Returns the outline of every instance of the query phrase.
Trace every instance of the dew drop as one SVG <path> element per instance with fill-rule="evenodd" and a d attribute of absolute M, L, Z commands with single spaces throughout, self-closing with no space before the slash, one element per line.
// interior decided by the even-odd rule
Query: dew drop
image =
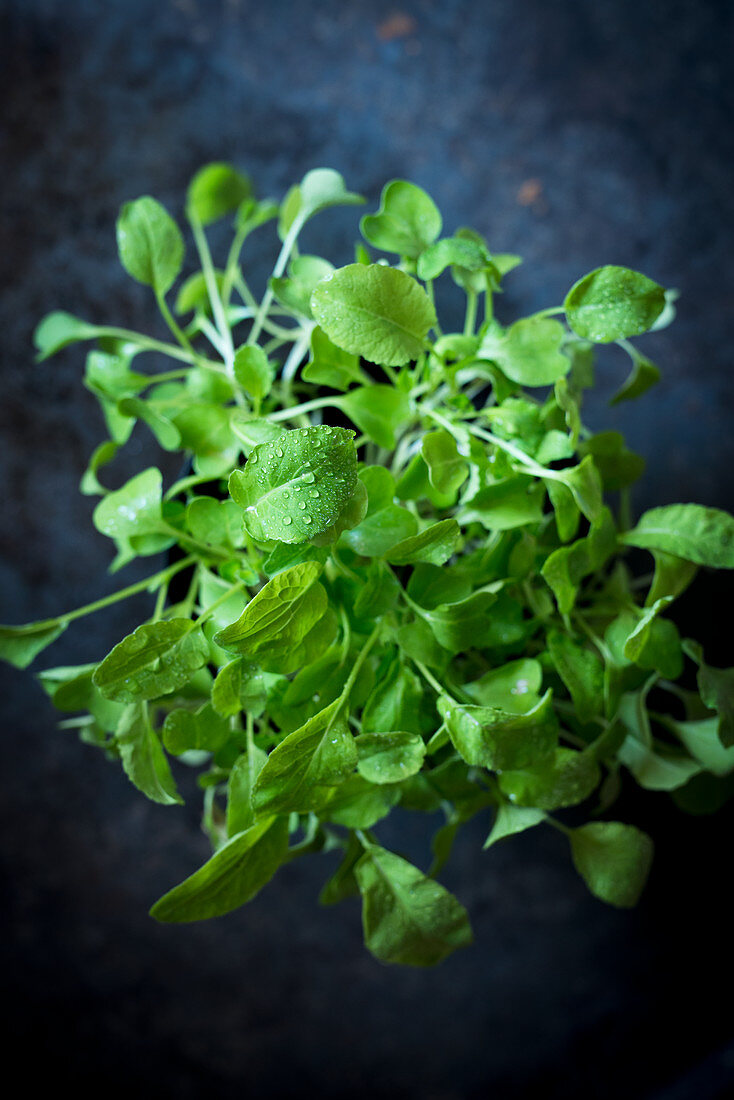
<path fill-rule="evenodd" d="M 318 498 L 320 497 L 320 493 L 318 489 L 315 489 L 311 490 L 310 495 L 313 498 Z"/>
<path fill-rule="evenodd" d="M 306 508 L 306 504 L 304 501 L 300 501 L 299 503 L 299 507 L 303 510 L 307 509 Z"/>
<path fill-rule="evenodd" d="M 290 516 L 287 516 L 283 517 L 283 524 L 286 526 L 290 526 L 292 522 L 292 520 Z"/>
<path fill-rule="evenodd" d="M 310 515 L 306 515 L 302 518 L 306 524 L 311 524 L 312 522 L 312 518 Z"/>
<path fill-rule="evenodd" d="M 283 456 L 283 452 L 282 448 L 276 448 L 275 453 L 278 458 L 282 458 Z"/>
<path fill-rule="evenodd" d="M 258 455 L 256 451 L 253 451 L 250 457 L 249 461 L 253 464 L 257 464 L 259 456 Z"/>

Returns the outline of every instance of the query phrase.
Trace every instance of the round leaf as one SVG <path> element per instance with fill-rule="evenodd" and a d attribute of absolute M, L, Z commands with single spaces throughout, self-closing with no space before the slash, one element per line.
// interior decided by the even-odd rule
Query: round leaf
<path fill-rule="evenodd" d="M 194 177 L 189 186 L 187 197 L 187 216 L 205 226 L 215 221 L 238 208 L 241 203 L 252 196 L 252 189 L 250 179 L 226 163 L 212 163 L 202 168 Z"/>
<path fill-rule="evenodd" d="M 311 307 L 314 317 L 329 337 L 337 346 L 373 362 L 390 366 L 404 365 L 421 355 L 428 330 L 436 323 L 435 312 L 427 296 L 418 283 L 404 272 L 382 265 L 351 264 L 337 270 L 319 283 L 311 296 Z"/>
<path fill-rule="evenodd" d="M 250 534 L 257 539 L 275 539 L 289 543 L 304 543 L 333 524 L 353 494 L 357 478 L 357 460 L 353 431 L 337 427 L 319 426 L 284 432 L 273 441 L 260 444 L 254 448 L 244 469 L 234 471 L 228 484 L 234 501 L 245 509 L 244 522 Z"/>
<path fill-rule="evenodd" d="M 124 204 L 117 222 L 117 240 L 120 260 L 124 268 L 134 279 L 153 288 L 157 294 L 166 294 L 181 270 L 184 252 L 184 243 L 179 228 L 162 205 L 147 195 L 135 201 Z"/>
<path fill-rule="evenodd" d="M 651 329 L 665 307 L 666 302 L 664 289 L 646 276 L 624 267 L 609 265 L 597 269 L 586 275 L 573 286 L 566 297 L 564 304 L 568 323 L 577 335 L 597 343 L 607 343 L 641 334 Z"/>
<path fill-rule="evenodd" d="M 420 771 L 425 754 L 425 745 L 422 738 L 416 733 L 397 731 L 382 733 L 366 733 L 359 736 L 356 740 L 359 756 L 357 771 L 369 782 L 377 784 L 386 784 L 399 782 Z"/>

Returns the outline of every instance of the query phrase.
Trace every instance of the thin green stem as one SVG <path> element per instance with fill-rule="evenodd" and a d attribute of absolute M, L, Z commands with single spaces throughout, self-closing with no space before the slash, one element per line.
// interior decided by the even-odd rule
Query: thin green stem
<path fill-rule="evenodd" d="M 355 682 L 368 655 L 371 648 L 377 640 L 382 627 L 382 623 L 378 623 L 363 646 L 357 657 L 344 687 L 339 697 L 339 710 L 347 703 Z"/>
<path fill-rule="evenodd" d="M 82 607 L 47 620 L 34 624 L 39 627 L 50 626 L 61 620 L 67 623 L 95 612 L 145 590 L 154 590 L 158 585 L 166 582 L 178 572 L 192 565 L 197 559 L 193 556 L 189 556 L 159 572 L 127 587 Z"/>
<path fill-rule="evenodd" d="M 237 274 L 240 253 L 248 233 L 247 229 L 237 229 L 229 250 L 223 279 L 221 296 L 223 308 L 226 310 L 229 304 L 235 278 Z"/>
<path fill-rule="evenodd" d="M 426 293 L 437 317 L 437 313 L 435 305 L 435 297 L 433 281 L 430 279 L 425 281 L 424 285 Z M 436 333 L 439 338 L 443 336 L 443 332 L 437 319 L 433 327 Z"/>
<path fill-rule="evenodd" d="M 465 335 L 473 335 L 475 330 L 478 294 L 472 291 L 467 291 L 467 302 L 465 316 L 464 327 L 463 331 Z"/>
<path fill-rule="evenodd" d="M 440 695 L 446 695 L 450 698 L 452 698 L 447 691 L 426 667 L 423 663 L 412 657 L 413 662 L 429 685 Z"/>
<path fill-rule="evenodd" d="M 161 313 L 168 327 L 176 339 L 184 349 L 188 351 L 195 360 L 197 355 L 188 337 L 179 326 L 172 314 L 163 294 L 156 291 L 156 299 Z"/>
<path fill-rule="evenodd" d="M 222 560 L 230 560 L 231 554 L 221 549 L 206 544 L 198 540 L 177 528 L 165 522 L 161 522 L 159 526 L 160 531 L 174 537 L 179 543 L 184 544 L 196 550 L 203 556 L 208 557 L 218 558 Z"/>
<path fill-rule="evenodd" d="M 272 422 L 278 422 L 293 419 L 305 413 L 321 408 L 330 407 L 340 407 L 340 399 L 337 397 L 326 397 L 324 398 L 316 398 L 303 404 L 280 410 L 269 415 L 268 419 Z"/>
<path fill-rule="evenodd" d="M 282 245 L 280 252 L 273 269 L 271 278 L 275 279 L 280 277 L 285 269 L 303 223 L 301 219 L 297 217 L 288 231 Z M 266 319 L 268 311 L 273 299 L 273 291 L 269 281 L 260 305 L 247 341 L 248 344 L 255 344 Z"/>
<path fill-rule="evenodd" d="M 220 293 L 206 235 L 199 219 L 193 216 L 189 218 L 194 238 L 200 257 L 208 294 L 216 326 L 222 342 L 222 351 L 226 372 L 232 384 L 235 400 L 238 405 L 245 406 L 246 402 L 234 375 L 234 347 L 232 335 Z"/>
<path fill-rule="evenodd" d="M 203 367 L 216 373 L 224 374 L 225 370 L 222 364 L 217 363 L 204 357 L 193 351 L 188 351 L 184 348 L 129 330 L 112 326 L 100 326 L 95 328 L 95 335 L 99 337 L 108 337 L 136 344 L 140 349 L 162 353 L 176 360 Z"/>

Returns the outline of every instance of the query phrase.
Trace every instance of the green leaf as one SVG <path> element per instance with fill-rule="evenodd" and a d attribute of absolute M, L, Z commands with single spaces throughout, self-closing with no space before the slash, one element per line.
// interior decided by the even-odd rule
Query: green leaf
<path fill-rule="evenodd" d="M 290 310 L 310 320 L 312 316 L 310 304 L 311 294 L 320 281 L 335 270 L 332 264 L 318 256 L 301 255 L 292 260 L 289 266 L 289 277 L 271 278 L 269 284 L 277 300 Z"/>
<path fill-rule="evenodd" d="M 398 603 L 400 591 L 400 586 L 393 572 L 378 561 L 372 561 L 369 566 L 366 581 L 357 594 L 354 603 L 354 611 L 357 617 L 375 619 L 393 609 Z"/>
<path fill-rule="evenodd" d="M 272 386 L 274 378 L 274 371 L 265 353 L 258 345 L 245 345 L 238 349 L 234 360 L 233 369 L 236 380 L 251 397 L 259 401 L 268 395 Z"/>
<path fill-rule="evenodd" d="M 399 542 L 416 534 L 419 525 L 412 512 L 392 503 L 395 490 L 395 481 L 389 471 L 382 467 L 370 466 L 360 471 L 359 480 L 366 488 L 368 500 L 366 514 L 361 522 L 343 535 L 341 540 L 357 554 L 367 557 L 378 557 L 383 555 Z"/>
<path fill-rule="evenodd" d="M 189 504 L 186 510 L 186 527 L 198 541 L 217 547 L 224 546 L 241 547 L 244 542 L 241 520 L 241 511 L 233 501 L 229 500 L 220 501 L 211 497 L 196 497 Z"/>
<path fill-rule="evenodd" d="M 651 329 L 665 307 L 665 292 L 663 288 L 642 274 L 623 267 L 609 265 L 594 270 L 574 284 L 565 299 L 564 307 L 568 324 L 577 335 L 597 343 L 607 343 L 641 334 Z"/>
<path fill-rule="evenodd" d="M 697 573 L 697 566 L 693 563 L 666 553 L 662 551 L 652 551 L 655 562 L 655 570 L 652 584 L 645 601 L 645 606 L 651 606 L 664 596 L 678 597 L 689 585 Z"/>
<path fill-rule="evenodd" d="M 279 233 L 282 240 L 291 229 L 299 229 L 310 217 L 332 206 L 361 204 L 365 201 L 362 196 L 347 191 L 342 176 L 336 171 L 326 168 L 318 168 L 307 172 L 300 184 L 291 188 L 282 205 L 279 223 Z"/>
<path fill-rule="evenodd" d="M 673 596 L 664 596 L 644 611 L 636 625 L 629 635 L 624 646 L 624 656 L 644 669 L 653 668 L 666 678 L 677 679 L 683 671 L 683 660 L 679 635 L 674 623 L 657 617 L 672 602 Z"/>
<path fill-rule="evenodd" d="M 243 658 L 237 658 L 221 668 L 217 675 L 212 688 L 212 704 L 217 713 L 226 718 L 233 717 L 246 709 L 257 718 L 263 711 L 266 697 L 265 675 L 254 664 L 246 662 Z"/>
<path fill-rule="evenodd" d="M 339 406 L 359 428 L 361 432 L 368 436 L 381 447 L 390 450 L 395 448 L 395 432 L 410 420 L 411 407 L 408 395 L 390 386 L 373 384 L 352 390 L 339 400 Z"/>
<path fill-rule="evenodd" d="M 228 841 L 196 872 L 166 894 L 151 908 L 150 915 L 160 922 L 184 922 L 201 920 L 224 915 L 241 906 L 253 898 L 271 878 L 287 857 L 288 819 L 268 817 Z"/>
<path fill-rule="evenodd" d="M 163 449 L 169 451 L 178 451 L 181 447 L 181 437 L 178 430 L 168 417 L 161 415 L 154 403 L 142 400 L 136 397 L 128 397 L 120 400 L 117 406 L 118 412 L 125 416 L 138 419 L 147 424 Z"/>
<path fill-rule="evenodd" d="M 270 754 L 256 781 L 252 794 L 253 805 L 257 814 L 269 813 L 307 812 L 319 804 L 325 788 L 337 786 L 354 770 L 357 762 L 357 750 L 353 736 L 349 731 L 341 699 L 337 699 L 284 739 Z"/>
<path fill-rule="evenodd" d="M 165 295 L 179 274 L 183 262 L 184 244 L 180 231 L 176 224 L 160 203 L 147 195 L 135 201 L 124 204 L 117 222 L 117 238 L 120 261 L 127 272 L 138 281 L 153 288 L 158 295 Z"/>
<path fill-rule="evenodd" d="M 580 511 L 570 490 L 566 485 L 552 479 L 547 479 L 545 483 L 549 498 L 554 510 L 556 526 L 559 539 L 563 542 L 568 542 L 577 534 L 580 520 Z"/>
<path fill-rule="evenodd" d="M 294 671 L 299 665 L 291 662 L 298 659 L 298 648 L 311 630 L 324 615 L 327 607 L 327 595 L 322 585 L 316 582 L 324 567 L 318 562 L 303 562 L 273 576 L 247 605 L 239 619 L 214 635 L 215 643 L 225 649 L 239 653 L 269 669 L 282 672 Z"/>
<path fill-rule="evenodd" d="M 365 383 L 367 379 L 359 364 L 359 356 L 347 352 L 336 346 L 319 326 L 314 325 L 311 335 L 311 359 L 301 372 L 302 379 L 306 382 L 346 391 L 352 383 Z"/>
<path fill-rule="evenodd" d="M 16 626 L 0 625 L 0 658 L 20 669 L 24 669 L 32 663 L 36 656 L 60 636 L 67 627 L 68 623 L 60 618 Z"/>
<path fill-rule="evenodd" d="M 335 872 L 326 883 L 319 896 L 319 903 L 324 906 L 333 905 L 349 897 L 356 896 L 359 892 L 356 880 L 354 876 L 354 868 L 363 852 L 362 846 L 354 835 L 350 834 L 343 860 Z"/>
<path fill-rule="evenodd" d="M 180 688 L 190 680 L 194 672 L 205 664 L 209 656 L 209 647 L 200 629 L 189 619 L 175 618 L 142 625 L 115 646 L 98 667 L 93 678 L 94 684 L 106 698 L 128 703 L 159 697 Z"/>
<path fill-rule="evenodd" d="M 162 476 L 158 468 L 149 468 L 128 481 L 121 489 L 110 493 L 96 506 L 93 515 L 94 525 L 100 532 L 112 538 L 119 539 L 139 535 L 158 533 L 162 522 L 161 504 L 162 486 Z"/>
<path fill-rule="evenodd" d="M 85 495 L 104 495 L 107 491 L 101 484 L 97 477 L 97 471 L 114 459 L 119 449 L 117 442 L 107 441 L 98 446 L 92 454 L 79 486 L 80 492 Z"/>
<path fill-rule="evenodd" d="M 478 353 L 480 357 L 494 361 L 508 378 L 521 385 L 533 387 L 551 385 L 567 374 L 571 367 L 571 360 L 562 353 L 561 349 L 565 336 L 564 327 L 558 322 L 547 318 L 531 317 L 514 323 L 500 339 L 492 333 L 485 338 Z"/>
<path fill-rule="evenodd" d="M 651 509 L 643 514 L 634 528 L 620 536 L 624 544 L 667 553 L 697 564 L 714 568 L 734 568 L 734 517 L 723 511 L 694 504 L 675 504 Z"/>
<path fill-rule="evenodd" d="M 360 775 L 371 783 L 380 785 L 399 782 L 420 771 L 425 754 L 425 746 L 422 738 L 416 733 L 395 731 L 378 733 L 362 733 L 356 740 L 358 755 L 357 769 Z"/>
<path fill-rule="evenodd" d="M 174 307 L 176 314 L 181 315 L 194 311 L 200 311 L 207 315 L 211 315 L 212 309 L 206 277 L 202 271 L 197 271 L 187 278 L 178 290 Z M 220 296 L 224 285 L 225 273 L 215 268 L 214 274 L 215 282 Z"/>
<path fill-rule="evenodd" d="M 551 658 L 556 669 L 572 698 L 579 722 L 586 723 L 604 709 L 604 672 L 602 663 L 590 649 L 579 644 L 560 631 L 553 631 L 548 634 L 547 643 Z"/>
<path fill-rule="evenodd" d="M 616 491 L 632 484 L 639 479 L 645 469 L 645 460 L 627 448 L 621 433 L 613 431 L 604 431 L 596 434 L 581 444 L 578 449 L 582 455 L 592 456 L 606 491 Z"/>
<path fill-rule="evenodd" d="M 452 435 L 443 429 L 427 433 L 423 438 L 421 449 L 422 456 L 428 468 L 428 474 L 431 485 L 438 491 L 450 495 L 455 494 L 468 475 L 468 467 L 464 458 L 458 454 L 456 441 Z"/>
<path fill-rule="evenodd" d="M 480 679 L 464 684 L 461 691 L 472 700 L 483 706 L 498 708 L 513 713 L 524 713 L 537 702 L 542 683 L 543 671 L 540 662 L 532 658 L 521 658 L 487 671 Z"/>
<path fill-rule="evenodd" d="M 659 790 L 672 791 L 684 785 L 695 775 L 701 771 L 700 763 L 678 753 L 666 751 L 659 747 L 656 751 L 644 744 L 633 734 L 629 734 L 619 749 L 617 755 L 620 762 L 626 766 L 639 785 L 649 790 Z"/>
<path fill-rule="evenodd" d="M 449 652 L 441 646 L 427 623 L 422 619 L 417 619 L 413 622 L 400 626 L 396 633 L 396 641 L 405 654 L 412 659 L 420 661 L 429 667 L 440 671 L 444 670 L 450 658 Z"/>
<path fill-rule="evenodd" d="M 661 377 L 661 373 L 658 367 L 648 359 L 636 352 L 633 357 L 633 364 L 631 372 L 619 390 L 614 394 L 609 403 L 613 406 L 626 401 L 633 400 L 641 396 L 658 383 Z"/>
<path fill-rule="evenodd" d="M 604 509 L 600 517 L 592 526 L 588 536 L 556 550 L 549 555 L 541 570 L 541 574 L 548 584 L 557 600 L 559 610 L 564 614 L 569 613 L 574 605 L 579 586 L 584 578 L 601 567 L 615 551 L 617 538 L 614 523 L 608 510 Z"/>
<path fill-rule="evenodd" d="M 701 662 L 697 679 L 701 698 L 705 706 L 718 712 L 719 716 L 718 735 L 721 743 L 726 749 L 734 745 L 734 668 L 720 669 L 709 666 Z"/>
<path fill-rule="evenodd" d="M 442 228 L 442 218 L 435 204 L 425 191 L 408 181 L 394 180 L 383 188 L 379 211 L 374 215 L 367 215 L 362 218 L 360 228 L 364 238 L 376 248 L 415 259 L 439 236 Z"/>
<path fill-rule="evenodd" d="M 241 449 L 238 437 L 233 431 L 229 410 L 221 406 L 207 403 L 196 403 L 178 411 L 172 421 L 180 434 L 182 447 L 193 452 L 195 472 L 213 477 L 226 477 L 239 459 Z"/>
<path fill-rule="evenodd" d="M 302 543 L 325 530 L 335 522 L 353 494 L 357 478 L 357 462 L 353 431 L 347 429 L 318 426 L 284 432 L 273 441 L 260 444 L 253 449 L 244 469 L 234 471 L 229 482 L 229 490 L 236 503 L 245 509 L 244 522 L 250 534 L 257 539 L 276 539 L 288 543 Z"/>
<path fill-rule="evenodd" d="M 445 238 L 427 246 L 418 258 L 416 269 L 419 278 L 425 281 L 436 279 L 448 266 L 457 267 L 471 273 L 485 271 L 492 266 L 489 254 L 481 244 L 474 240 L 457 237 Z"/>
<path fill-rule="evenodd" d="M 34 332 L 34 343 L 38 351 L 37 361 L 43 361 L 67 346 L 80 341 L 94 339 L 99 331 L 97 327 L 81 320 L 66 312 L 56 311 L 49 314 L 39 323 Z"/>
<path fill-rule="evenodd" d="M 602 484 L 600 474 L 591 455 L 587 455 L 578 465 L 558 472 L 556 480 L 561 481 L 571 492 L 575 502 L 582 513 L 593 523 L 599 519 L 603 507 Z"/>
<path fill-rule="evenodd" d="M 175 709 L 167 714 L 162 729 L 163 744 L 168 752 L 175 756 L 191 750 L 210 752 L 215 753 L 230 739 L 231 732 L 228 721 L 214 710 L 209 702 L 195 712 L 181 708 Z"/>
<path fill-rule="evenodd" d="M 635 827 L 617 822 L 595 822 L 573 830 L 570 835 L 571 851 L 574 865 L 591 892 L 599 899 L 617 907 L 628 908 L 636 905 L 647 879 L 653 858 L 654 846 L 649 836 Z"/>
<path fill-rule="evenodd" d="M 550 810 L 574 806 L 586 800 L 599 783 L 601 774 L 593 754 L 564 748 L 556 748 L 554 757 L 550 761 L 537 763 L 532 768 L 513 771 L 503 771 L 499 778 L 500 788 L 510 800 L 519 804 L 544 810 Z"/>
<path fill-rule="evenodd" d="M 455 519 L 446 519 L 432 525 L 420 533 L 402 540 L 393 546 L 386 554 L 387 559 L 394 564 L 399 565 L 413 564 L 420 561 L 442 566 L 458 549 L 461 541 L 461 531 Z"/>
<path fill-rule="evenodd" d="M 252 186 L 249 178 L 226 163 L 212 163 L 199 170 L 193 178 L 188 188 L 186 209 L 189 219 L 197 221 L 204 226 L 211 224 L 227 214 L 233 212 L 245 201 L 252 197 Z"/>
<path fill-rule="evenodd" d="M 253 744 L 250 749 L 237 758 L 230 773 L 227 792 L 227 834 L 231 837 L 252 827 L 256 821 L 252 801 L 252 792 L 257 778 L 267 760 L 267 753 Z"/>
<path fill-rule="evenodd" d="M 413 732 L 421 732 L 421 705 L 424 695 L 423 686 L 416 674 L 403 664 L 397 651 L 393 651 L 378 671 L 376 684 L 365 703 L 362 714 L 362 728 L 365 733 L 407 730 Z"/>
<path fill-rule="evenodd" d="M 725 776 L 734 771 L 734 744 L 724 748 L 720 739 L 719 730 L 719 721 L 715 718 L 694 721 L 676 721 L 672 719 L 666 719 L 666 725 L 672 730 L 695 759 L 708 771 L 717 776 Z"/>
<path fill-rule="evenodd" d="M 483 487 L 465 501 L 457 517 L 462 526 L 477 522 L 490 531 L 502 531 L 542 522 L 543 516 L 543 503 L 545 492 L 543 484 L 535 479 L 522 475 L 514 475 Z"/>
<path fill-rule="evenodd" d="M 480 590 L 463 600 L 453 603 L 440 604 L 435 608 L 421 611 L 422 616 L 430 626 L 439 644 L 454 654 L 473 648 L 482 648 L 490 645 L 490 638 L 493 627 L 489 613 L 497 598 L 495 593 Z"/>
<path fill-rule="evenodd" d="M 484 851 L 500 840 L 524 831 L 544 821 L 546 817 L 545 812 L 536 808 L 519 806 L 509 803 L 502 802 L 498 807 L 493 826 L 483 846 Z"/>
<path fill-rule="evenodd" d="M 311 300 L 313 316 L 330 339 L 340 348 L 385 366 L 401 366 L 419 357 L 424 349 L 427 333 L 436 322 L 435 312 L 425 292 L 418 283 L 403 271 L 378 264 L 369 265 L 353 264 L 341 268 L 325 278 L 314 290 Z"/>
<path fill-rule="evenodd" d="M 447 727 L 455 748 L 469 765 L 484 767 L 504 772 L 508 769 L 523 769 L 548 759 L 554 752 L 558 737 L 558 724 L 552 705 L 552 694 L 549 690 L 532 708 L 521 714 L 506 712 L 498 708 L 457 704 L 447 696 L 441 696 L 438 701 L 438 710 Z"/>
<path fill-rule="evenodd" d="M 328 798 L 318 809 L 319 816 L 323 819 L 350 829 L 368 829 L 388 815 L 394 806 L 400 801 L 401 791 L 398 785 L 384 786 L 376 786 L 366 780 L 360 775 L 352 775 L 337 787 L 329 790 Z"/>
<path fill-rule="evenodd" d="M 115 743 L 119 750 L 123 768 L 130 781 L 151 800 L 164 805 L 183 804 L 171 774 L 167 759 L 156 734 L 151 727 L 145 703 L 132 703 L 122 714 L 115 738 Z"/>
<path fill-rule="evenodd" d="M 355 874 L 363 901 L 363 925 L 366 945 L 373 955 L 383 962 L 415 966 L 435 966 L 456 949 L 470 945 L 473 938 L 466 909 L 444 888 L 403 859 L 372 843 L 355 867 Z"/>

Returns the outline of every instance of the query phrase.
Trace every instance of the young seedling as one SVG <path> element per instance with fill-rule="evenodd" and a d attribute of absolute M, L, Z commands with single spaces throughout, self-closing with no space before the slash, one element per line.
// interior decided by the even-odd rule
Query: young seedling
<path fill-rule="evenodd" d="M 197 769 L 213 857 L 152 907 L 157 920 L 183 922 L 223 915 L 253 898 L 283 863 L 305 854 L 342 848 L 344 858 L 320 894 L 324 905 L 361 893 L 366 946 L 383 962 L 427 966 L 472 941 L 467 911 L 437 880 L 461 825 L 480 814 L 488 822 L 486 847 L 545 822 L 566 835 L 574 864 L 593 894 L 616 907 L 635 905 L 651 865 L 653 842 L 634 825 L 608 819 L 622 781 L 671 792 L 682 805 L 727 794 L 734 765 L 734 670 L 709 667 L 699 644 L 681 639 L 670 609 L 700 568 L 734 569 L 734 518 L 690 502 L 650 510 L 630 523 L 628 493 L 644 466 L 617 432 L 591 433 L 581 422 L 582 393 L 592 385 L 595 345 L 617 344 L 632 366 L 613 401 L 636 399 L 659 379 L 658 369 L 629 341 L 672 320 L 674 295 L 635 270 L 606 265 L 578 280 L 561 305 L 503 325 L 493 315 L 493 300 L 519 257 L 493 252 L 480 234 L 466 228 L 444 237 L 441 215 L 428 194 L 405 180 L 387 184 L 377 213 L 363 217 L 356 261 L 341 267 L 297 249 L 301 228 L 331 206 L 362 203 L 334 170 L 311 170 L 280 204 L 255 199 L 249 178 L 225 164 L 200 170 L 188 189 L 186 212 L 201 265 L 168 301 L 185 259 L 182 232 L 163 207 L 149 196 L 123 206 L 117 228 L 120 259 L 132 277 L 151 288 L 171 334 L 170 342 L 52 312 L 34 335 L 41 360 L 78 341 L 91 342 L 84 383 L 98 396 L 107 430 L 82 479 L 82 492 L 100 496 L 93 522 L 115 545 L 115 572 L 142 555 L 169 561 L 150 576 L 88 606 L 42 622 L 0 628 L 0 655 L 24 669 L 76 619 L 145 589 L 155 596 L 149 618 L 95 665 L 45 669 L 39 682 L 87 743 L 101 747 L 145 796 L 165 806 L 182 802 L 175 777 L 184 766 Z M 111 492 L 103 474 L 140 420 L 166 451 L 183 453 L 191 471 L 169 486 L 152 466 Z M 395 806 L 446 817 L 433 839 L 433 863 L 426 873 L 381 846 L 378 825 Z M 281 248 L 269 283 L 258 299 L 245 279 L 240 256 L 250 233 L 276 219 Z M 434 283 L 451 278 L 466 292 L 466 320 L 459 332 L 443 330 L 436 315 Z M 234 240 L 220 268 L 211 257 L 206 228 L 233 217 Z M 634 579 L 625 560 L 631 546 L 652 555 L 651 576 Z M 139 369 L 148 351 L 170 355 L 174 368 L 155 375 Z M 571 826 L 564 810 L 584 805 L 591 823 Z M 695 668 L 698 690 L 680 684 Z"/>

